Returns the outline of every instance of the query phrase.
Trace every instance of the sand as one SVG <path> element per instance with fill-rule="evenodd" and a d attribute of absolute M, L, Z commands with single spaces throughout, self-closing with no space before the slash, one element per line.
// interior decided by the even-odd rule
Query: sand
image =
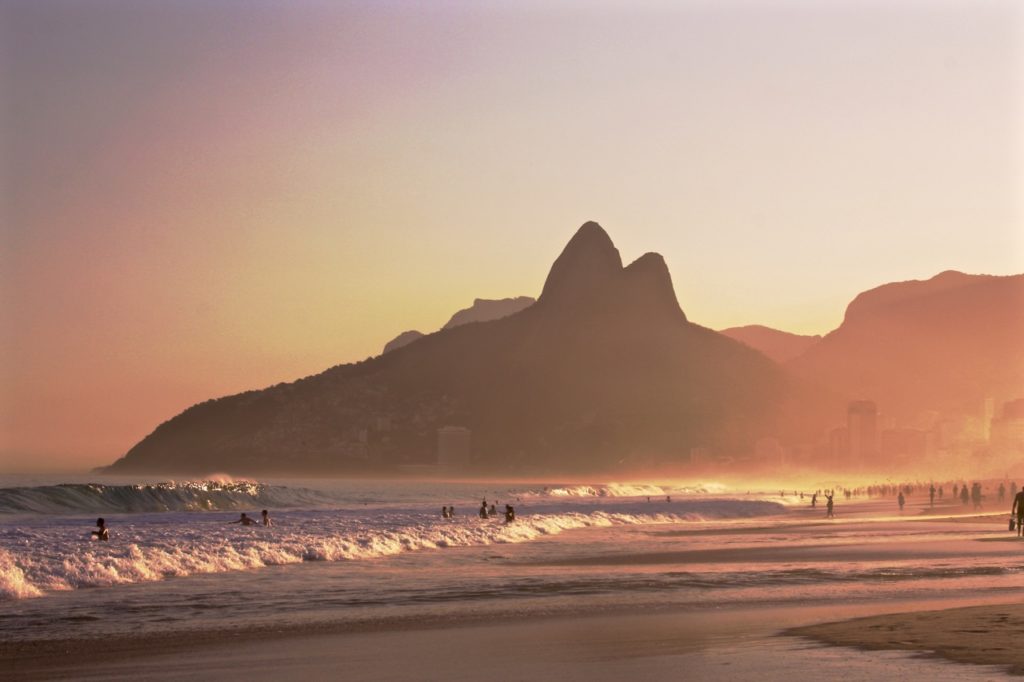
<path fill-rule="evenodd" d="M 866 650 L 900 650 L 931 653 L 936 656 L 957 662 L 1003 666 L 1013 675 L 1024 675 L 1024 600 L 1004 605 L 973 607 L 883 615 L 789 629 L 786 634 L 802 636 L 833 645 L 854 647 Z"/>
<path fill-rule="evenodd" d="M 456 623 L 380 621 L 337 627 L 248 629 L 178 633 L 163 637 L 137 637 L 108 642 L 76 640 L 0 646 L 0 677 L 21 680 L 195 679 L 252 680 L 317 679 L 477 681 L 483 679 L 555 679 L 620 680 L 625 677 L 674 679 L 684 671 L 689 679 L 786 680 L 820 674 L 842 673 L 844 681 L 921 676 L 931 680 L 994 679 L 1005 669 L 1020 675 L 1024 664 L 1017 648 L 1024 623 L 1021 603 L 878 616 L 793 628 L 809 622 L 819 623 L 837 612 L 833 606 L 740 608 L 656 613 L 615 613 L 584 617 L 512 618 L 499 621 L 469 618 Z M 845 647 L 936 652 L 950 660 L 1002 667 L 996 668 L 931 663 L 903 654 L 865 656 Z M 877 612 L 880 605 L 857 605 L 838 612 L 844 615 Z M 842 646 L 834 650 L 800 644 L 808 638 Z M 898 608 L 914 608 L 912 603 L 900 603 Z"/>

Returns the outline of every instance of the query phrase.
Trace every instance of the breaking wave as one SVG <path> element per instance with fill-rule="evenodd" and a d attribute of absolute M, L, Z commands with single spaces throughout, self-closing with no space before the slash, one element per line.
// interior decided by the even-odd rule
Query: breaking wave
<path fill-rule="evenodd" d="M 86 529 L 72 519 L 0 529 L 0 596 L 9 599 L 36 597 L 47 592 L 160 580 L 171 577 L 242 570 L 308 561 L 341 561 L 379 558 L 410 551 L 503 543 L 520 543 L 578 528 L 755 517 L 779 513 L 784 507 L 772 502 L 716 499 L 673 504 L 671 513 L 639 513 L 636 509 L 568 511 L 524 514 L 511 525 L 464 516 L 449 521 L 424 512 L 376 513 L 372 516 L 345 510 L 296 511 L 282 514 L 272 528 L 227 526 L 228 516 L 185 517 L 182 513 L 123 518 L 111 528 L 110 543 L 89 541 Z"/>
<path fill-rule="evenodd" d="M 209 480 L 126 485 L 82 484 L 62 484 L 49 486 L 0 488 L 0 514 L 135 513 L 179 511 L 227 511 L 258 506 L 281 508 L 313 507 L 324 506 L 331 503 L 330 498 L 314 490 L 267 485 L 255 482 L 229 482 Z"/>
<path fill-rule="evenodd" d="M 635 483 L 631 484 L 615 483 L 608 484 L 580 485 L 557 487 L 546 487 L 540 491 L 531 491 L 527 494 L 533 496 L 559 498 L 575 498 L 598 497 L 616 498 L 621 497 L 661 497 L 667 495 L 721 494 L 727 492 L 726 486 L 710 483 L 691 486 L 667 486 Z"/>

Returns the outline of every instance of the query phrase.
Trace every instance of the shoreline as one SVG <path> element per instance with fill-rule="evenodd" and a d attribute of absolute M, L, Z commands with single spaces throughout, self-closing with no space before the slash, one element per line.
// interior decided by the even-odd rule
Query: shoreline
<path fill-rule="evenodd" d="M 1024 636 L 1024 600 L 998 605 L 956 607 L 938 610 L 904 612 L 863 617 L 841 621 L 802 626 L 785 630 L 780 634 L 809 639 L 832 646 L 849 647 L 865 651 L 905 651 L 965 664 L 1000 666 L 1010 675 L 1024 676 L 1024 648 L 1020 639 Z"/>
<path fill-rule="evenodd" d="M 236 665 L 249 669 L 251 658 L 272 647 L 305 652 L 309 658 L 345 658 L 353 650 L 396 647 L 420 657 L 436 656 L 438 647 L 475 642 L 488 649 L 496 642 L 515 641 L 539 658 L 523 662 L 523 666 L 566 664 L 565 655 L 551 652 L 551 644 L 567 632 L 586 632 L 587 651 L 574 641 L 584 663 L 600 660 L 622 663 L 653 657 L 662 660 L 756 639 L 784 647 L 786 639 L 807 639 L 836 647 L 918 653 L 961 663 L 1005 668 L 1008 674 L 1024 676 L 1024 651 L 1014 650 L 1014 633 L 1024 632 L 1024 602 L 961 606 L 933 610 L 935 600 L 894 605 L 864 604 L 736 607 L 712 610 L 670 608 L 642 613 L 626 608 L 589 613 L 518 614 L 513 610 L 500 614 L 462 615 L 456 620 L 442 616 L 368 618 L 364 620 L 293 624 L 271 624 L 232 628 L 191 630 L 110 638 L 44 639 L 0 643 L 0 675 L 20 679 L 103 679 L 134 675 L 141 668 L 161 678 L 165 667 L 183 658 L 210 662 L 234 660 Z M 403 680 L 386 660 L 363 670 L 370 679 L 383 672 Z M 889 606 L 913 610 L 890 614 L 878 613 Z M 838 612 L 849 620 L 825 622 Z M 978 633 L 966 639 L 959 628 Z M 1001 624 L 1002 632 L 993 631 L 992 623 Z"/>

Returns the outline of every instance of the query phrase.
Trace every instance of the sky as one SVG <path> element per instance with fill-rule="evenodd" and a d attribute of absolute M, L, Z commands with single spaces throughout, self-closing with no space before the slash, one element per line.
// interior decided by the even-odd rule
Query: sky
<path fill-rule="evenodd" d="M 177 2 L 1 0 L 0 35 L 0 471 L 82 469 L 112 462 L 161 423 L 197 401 L 294 379 L 375 354 L 404 329 L 435 330 L 474 299 L 539 294 L 549 266 L 576 229 L 588 219 L 602 223 L 628 263 L 649 250 L 664 255 L 688 319 L 715 329 L 755 323 L 803 334 L 826 333 L 840 324 L 845 306 L 859 292 L 890 281 L 927 278 L 946 269 L 995 274 L 1024 273 L 1024 6 L 1016 2 L 809 1 L 805 2 L 374 2 L 181 0 Z"/>

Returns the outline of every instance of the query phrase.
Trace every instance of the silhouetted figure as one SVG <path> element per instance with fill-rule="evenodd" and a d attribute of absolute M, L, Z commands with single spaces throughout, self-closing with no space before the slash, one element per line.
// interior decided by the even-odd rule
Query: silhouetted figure
<path fill-rule="evenodd" d="M 960 498 L 963 505 L 966 506 L 969 502 L 969 492 L 965 483 L 960 489 Z"/>
<path fill-rule="evenodd" d="M 447 506 L 443 506 L 442 509 L 442 517 L 446 519 L 450 518 Z"/>
<path fill-rule="evenodd" d="M 98 518 L 96 522 L 97 530 L 91 531 L 91 535 L 96 537 L 99 541 L 109 541 L 109 532 L 105 524 L 105 518 Z"/>
<path fill-rule="evenodd" d="M 898 504 L 900 512 L 902 513 L 905 503 L 905 498 L 902 490 L 898 495 Z"/>
<path fill-rule="evenodd" d="M 931 485 L 929 491 L 930 507 L 934 507 L 935 496 L 936 494 L 936 489 L 934 485 Z"/>
<path fill-rule="evenodd" d="M 1016 494 L 1014 500 L 1011 510 L 1011 516 L 1016 513 L 1016 526 L 1018 537 L 1024 536 L 1024 487 L 1022 487 L 1021 491 Z"/>
<path fill-rule="evenodd" d="M 238 520 L 228 523 L 231 524 L 240 524 L 246 526 L 256 525 L 257 523 L 255 520 L 247 516 L 247 514 L 243 512 Z"/>
<path fill-rule="evenodd" d="M 666 501 L 667 503 L 671 503 L 671 496 L 669 495 L 666 496 Z"/>
<path fill-rule="evenodd" d="M 268 527 L 273 525 L 271 520 L 269 516 L 268 510 L 265 509 L 261 511 L 262 526 Z"/>
<path fill-rule="evenodd" d="M 816 507 L 817 493 L 813 493 L 811 499 L 811 505 L 812 509 Z"/>
<path fill-rule="evenodd" d="M 511 523 L 515 521 L 515 513 L 514 509 L 511 505 L 507 504 L 505 506 L 505 523 L 507 524 Z"/>
<path fill-rule="evenodd" d="M 449 506 L 448 510 L 449 518 L 454 518 L 455 514 L 454 506 Z"/>
<path fill-rule="evenodd" d="M 1002 504 L 1005 500 L 1006 490 L 1004 483 L 1000 483 L 998 490 L 998 502 Z"/>
<path fill-rule="evenodd" d="M 941 486 L 939 488 L 939 496 L 940 500 L 943 499 L 944 495 L 944 488 L 945 487 Z"/>
<path fill-rule="evenodd" d="M 497 508 L 495 503 L 492 503 L 489 508 L 488 513 L 492 516 L 497 514 Z"/>
<path fill-rule="evenodd" d="M 958 485 L 954 484 L 952 491 L 954 497 L 955 499 L 958 495 Z"/>
<path fill-rule="evenodd" d="M 481 519 L 485 519 L 489 518 L 488 509 L 486 505 L 486 501 L 480 506 L 479 515 Z"/>
<path fill-rule="evenodd" d="M 976 511 L 982 507 L 982 495 L 981 484 L 977 482 L 973 482 L 971 489 L 971 499 L 973 503 L 973 507 Z"/>
<path fill-rule="evenodd" d="M 833 494 L 826 493 L 826 501 L 827 499 L 826 507 L 827 509 L 826 518 L 834 518 L 834 505 Z"/>

